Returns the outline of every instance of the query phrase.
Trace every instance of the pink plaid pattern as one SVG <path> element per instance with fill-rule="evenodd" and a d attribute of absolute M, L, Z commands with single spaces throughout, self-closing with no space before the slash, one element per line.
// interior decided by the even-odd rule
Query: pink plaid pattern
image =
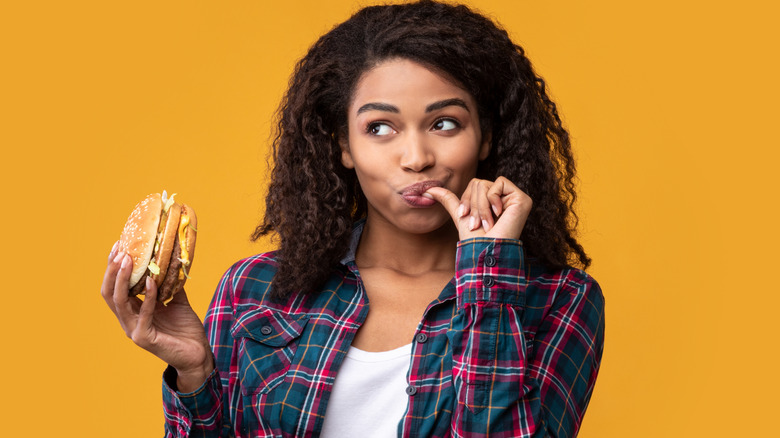
<path fill-rule="evenodd" d="M 428 307 L 414 337 L 407 389 L 409 403 L 405 415 L 399 419 L 398 434 L 404 437 L 571 437 L 577 434 L 598 373 L 604 338 L 604 300 L 597 282 L 577 269 L 548 270 L 525 257 L 520 241 L 482 238 L 461 241 L 458 246 L 456 276 Z M 218 368 L 201 388 L 189 395 L 175 392 L 175 370 L 168 369 L 164 376 L 164 405 L 167 437 L 318 437 L 334 378 L 357 330 L 367 316 L 368 306 L 354 261 L 354 248 L 362 228 L 358 226 L 353 237 L 353 249 L 317 294 L 293 296 L 283 302 L 273 302 L 267 295 L 275 270 L 274 253 L 259 255 L 237 262 L 222 278 L 205 321 Z"/>

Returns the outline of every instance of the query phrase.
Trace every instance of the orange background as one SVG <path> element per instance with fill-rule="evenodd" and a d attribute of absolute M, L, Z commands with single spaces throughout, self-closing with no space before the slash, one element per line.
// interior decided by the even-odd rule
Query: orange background
<path fill-rule="evenodd" d="M 162 435 L 161 363 L 128 340 L 98 294 L 106 256 L 134 204 L 148 193 L 167 189 L 198 209 L 200 235 L 196 260 L 187 288 L 193 305 L 202 317 L 221 273 L 236 259 L 270 248 L 270 243 L 251 244 L 247 239 L 261 215 L 270 121 L 294 64 L 316 38 L 366 3 L 352 1 L 113 2 L 76 0 L 68 2 L 6 2 L 0 9 L 0 134 L 3 213 L 0 217 L 4 314 L 0 322 L 3 349 L 1 410 L 4 436 L 133 437 Z M 591 271 L 603 286 L 607 300 L 607 343 L 601 372 L 580 437 L 763 436 L 776 415 L 778 343 L 773 314 L 778 310 L 776 173 L 780 144 L 770 132 L 779 112 L 777 8 L 768 1 L 523 1 L 475 0 L 468 3 L 500 21 L 523 46 L 548 84 L 571 132 L 580 167 L 582 240 L 595 261 Z"/>

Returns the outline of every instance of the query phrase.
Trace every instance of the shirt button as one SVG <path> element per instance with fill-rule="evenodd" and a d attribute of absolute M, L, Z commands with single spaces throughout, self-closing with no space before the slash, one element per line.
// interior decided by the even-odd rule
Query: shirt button
<path fill-rule="evenodd" d="M 272 333 L 273 331 L 272 327 L 268 325 L 264 326 L 260 330 L 263 335 L 268 335 Z"/>
<path fill-rule="evenodd" d="M 496 259 L 495 257 L 491 255 L 487 255 L 484 260 L 485 265 L 489 267 L 492 267 L 496 265 Z"/>
<path fill-rule="evenodd" d="M 416 341 L 419 343 L 424 343 L 428 340 L 428 336 L 427 335 L 423 333 L 420 333 L 416 335 Z"/>
<path fill-rule="evenodd" d="M 406 389 L 406 393 L 410 396 L 412 396 L 416 394 L 418 390 L 415 386 L 409 385 Z"/>
<path fill-rule="evenodd" d="M 487 287 L 492 287 L 495 283 L 495 279 L 491 276 L 485 276 L 483 279 L 483 284 Z"/>

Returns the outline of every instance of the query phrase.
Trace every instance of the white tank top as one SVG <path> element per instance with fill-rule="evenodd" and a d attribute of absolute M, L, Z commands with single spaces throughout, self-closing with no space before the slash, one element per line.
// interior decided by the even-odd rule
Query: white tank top
<path fill-rule="evenodd" d="M 336 377 L 328 403 L 321 436 L 325 438 L 376 438 L 383 437 L 394 438 L 398 436 L 398 425 L 407 408 L 408 401 L 406 376 L 409 368 L 412 343 L 393 350 L 381 352 L 368 352 L 350 347 Z"/>

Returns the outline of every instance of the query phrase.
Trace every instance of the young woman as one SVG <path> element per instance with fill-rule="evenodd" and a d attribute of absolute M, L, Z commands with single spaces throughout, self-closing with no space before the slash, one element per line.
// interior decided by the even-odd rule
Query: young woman
<path fill-rule="evenodd" d="M 253 235 L 278 234 L 279 251 L 250 257 L 233 265 L 222 278 L 202 326 L 182 291 L 166 308 L 157 304 L 154 284 L 149 282 L 146 301 L 128 297 L 127 284 L 132 262 L 128 256 L 112 251 L 102 288 L 103 296 L 132 340 L 170 365 L 163 377 L 167 436 L 325 436 L 329 437 L 420 436 L 568 437 L 576 435 L 594 386 L 603 347 L 604 313 L 602 293 L 594 280 L 576 266 L 587 267 L 591 261 L 575 238 L 574 185 L 575 168 L 568 136 L 543 84 L 520 49 L 494 23 L 464 7 L 424 1 L 418 3 L 365 8 L 318 40 L 297 66 L 283 104 L 274 145 L 275 161 L 265 217 Z"/>

